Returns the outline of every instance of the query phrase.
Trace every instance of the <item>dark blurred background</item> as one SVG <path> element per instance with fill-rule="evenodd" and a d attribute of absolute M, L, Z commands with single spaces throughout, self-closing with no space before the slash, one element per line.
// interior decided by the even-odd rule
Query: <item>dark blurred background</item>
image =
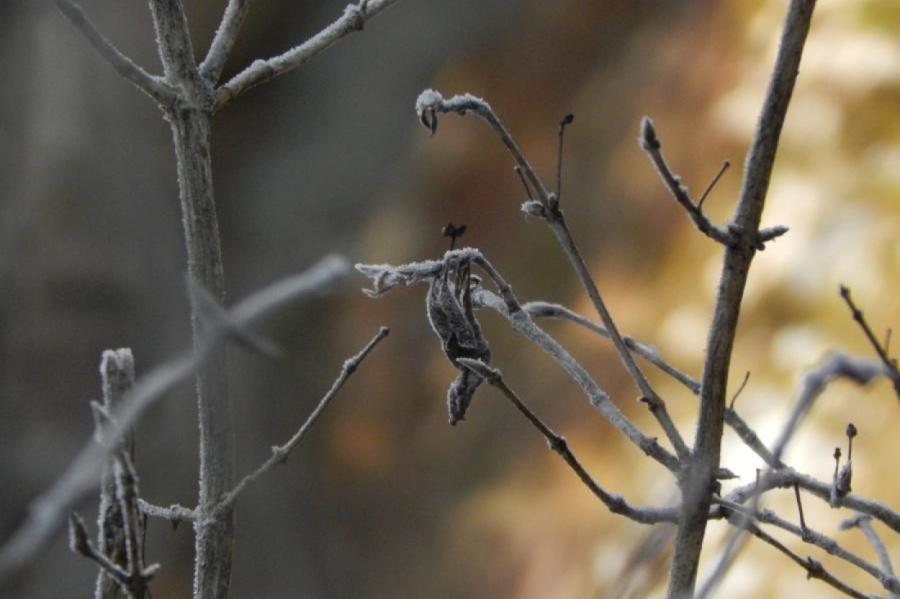
<path fill-rule="evenodd" d="M 658 347 L 674 364 L 698 376 L 721 251 L 697 233 L 667 194 L 635 141 L 640 115 L 652 115 L 671 164 L 696 196 L 726 159 L 733 163 L 705 206 L 720 221 L 733 209 L 743 159 L 774 54 L 786 0 L 669 1 L 627 0 L 404 0 L 352 36 L 289 75 L 251 91 L 216 117 L 213 133 L 214 164 L 228 291 L 233 301 L 332 252 L 356 262 L 399 262 L 438 257 L 448 245 L 438 232 L 446 222 L 469 225 L 463 243 L 481 248 L 524 299 L 556 300 L 595 317 L 548 229 L 518 212 L 523 193 L 500 142 L 476 119 L 446 116 L 433 139 L 416 121 L 412 104 L 428 86 L 449 94 L 468 91 L 489 100 L 546 180 L 554 181 L 557 122 L 568 111 L 576 115 L 567 135 L 563 207 L 603 294 L 622 330 Z M 426 323 L 423 288 L 400 289 L 375 302 L 360 294 L 361 276 L 338 293 L 285 310 L 261 328 L 289 350 L 276 362 L 235 349 L 229 354 L 240 474 L 253 468 L 296 429 L 352 354 L 384 323 L 393 333 L 367 360 L 289 462 L 248 490 L 238 504 L 233 597 L 638 597 L 660 594 L 666 571 L 666 533 L 613 517 L 593 497 L 494 390 L 480 389 L 464 424 L 446 426 L 445 389 L 454 374 Z M 97 369 L 101 350 L 129 345 L 142 372 L 190 345 L 188 308 L 183 289 L 184 253 L 170 133 L 153 104 L 117 75 L 47 1 L 7 0 L 0 4 L 0 286 L 0 541 L 21 523 L 30 500 L 54 481 L 93 431 L 88 401 L 99 394 Z M 755 261 L 733 364 L 733 386 L 753 372 L 737 406 L 766 441 L 777 435 L 800 375 L 834 348 L 872 355 L 836 293 L 845 282 L 879 332 L 900 322 L 900 35 L 900 10 L 893 0 L 820 1 L 776 167 L 764 222 L 792 228 Z M 562 434 L 602 485 L 641 505 L 674 501 L 672 480 L 614 432 L 556 366 L 490 313 L 481 316 L 497 364 L 513 387 Z M 865 389 L 839 385 L 827 392 L 788 456 L 794 466 L 827 480 L 848 418 L 858 425 L 854 490 L 898 508 L 900 493 L 895 482 L 898 412 L 888 384 Z M 144 496 L 153 503 L 193 505 L 196 493 L 196 418 L 190 384 L 153 407 L 139 426 L 137 462 Z M 345 2 L 255 2 L 225 75 L 306 39 L 340 15 Z M 834 596 L 771 550 L 751 542 L 721 591 L 728 597 Z M 92 594 L 93 566 L 67 552 L 63 535 L 0 593 L 10 597 L 72 597 Z M 547 323 L 627 413 L 651 435 L 660 435 L 607 344 L 567 325 Z M 141 3 L 84 0 L 85 9 L 120 48 L 151 71 L 159 71 L 149 14 Z M 189 596 L 193 542 L 190 527 L 152 523 L 147 558 L 163 565 L 152 586 L 155 598 Z M 205 51 L 225 2 L 186 2 L 197 52 Z M 646 367 L 690 438 L 696 399 Z M 750 482 L 759 463 L 727 433 L 724 463 Z M 844 515 L 809 499 L 806 520 L 829 534 Z M 876 593 L 878 584 L 823 558 L 837 573 Z M 874 561 L 861 535 L 843 531 L 837 538 Z M 711 526 L 708 557 L 715 557 L 724 527 Z M 795 508 L 787 493 L 769 504 L 790 517 Z"/>

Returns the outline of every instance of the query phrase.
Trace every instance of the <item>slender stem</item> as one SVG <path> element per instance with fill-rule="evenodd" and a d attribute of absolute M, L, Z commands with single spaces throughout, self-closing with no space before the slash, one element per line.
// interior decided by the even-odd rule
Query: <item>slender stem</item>
<path fill-rule="evenodd" d="M 710 328 L 703 374 L 699 414 L 692 464 L 682 487 L 682 512 L 676 536 L 667 599 L 684 599 L 693 595 L 694 588 L 714 482 L 714 473 L 719 466 L 729 367 L 743 294 L 750 266 L 759 243 L 759 225 L 781 131 L 798 72 L 801 56 L 816 0 L 791 0 L 775 65 L 753 142 L 747 158 L 741 192 L 731 229 L 739 235 L 738 243 L 727 246 L 720 278 L 712 324 Z"/>
<path fill-rule="evenodd" d="M 291 452 L 317 420 L 327 406 L 349 377 L 355 372 L 359 365 L 376 345 L 389 334 L 389 328 L 382 327 L 360 352 L 345 361 L 339 375 L 306 420 L 290 439 L 282 445 L 273 447 L 271 456 L 255 470 L 245 476 L 226 494 L 218 505 L 217 509 L 223 509 L 231 507 L 245 488 L 277 465 L 285 462 Z"/>
<path fill-rule="evenodd" d="M 622 515 L 634 521 L 646 524 L 653 524 L 661 522 L 675 522 L 677 511 L 670 508 L 646 508 L 630 506 L 621 496 L 610 493 L 601 487 L 586 470 L 568 446 L 565 438 L 552 430 L 531 410 L 505 382 L 499 370 L 490 367 L 478 360 L 467 358 L 459 358 L 459 363 L 485 379 L 503 393 L 523 416 L 544 436 L 550 449 L 557 453 L 567 464 L 585 485 L 611 512 Z"/>
<path fill-rule="evenodd" d="M 216 92 L 214 111 L 220 110 L 238 96 L 258 85 L 271 80 L 298 67 L 351 33 L 362 30 L 367 21 L 394 4 L 398 0 L 363 0 L 360 4 L 347 6 L 343 15 L 318 33 L 301 44 L 282 54 L 265 60 L 257 60 L 218 88 Z"/>
<path fill-rule="evenodd" d="M 850 290 L 846 286 L 840 285 L 840 293 L 851 312 L 853 320 L 859 325 L 868 340 L 885 366 L 891 379 L 896 395 L 900 400 L 900 372 L 898 368 L 896 359 L 892 359 L 888 354 L 888 350 L 890 338 L 890 328 L 885 340 L 884 347 L 880 343 L 865 319 L 864 313 L 856 306 L 851 297 Z"/>
<path fill-rule="evenodd" d="M 100 54 L 119 74 L 153 99 L 162 106 L 170 106 L 176 99 L 176 91 L 159 78 L 149 74 L 120 51 L 101 33 L 87 16 L 81 6 L 71 0 L 55 0 L 56 6 L 88 40 Z"/>

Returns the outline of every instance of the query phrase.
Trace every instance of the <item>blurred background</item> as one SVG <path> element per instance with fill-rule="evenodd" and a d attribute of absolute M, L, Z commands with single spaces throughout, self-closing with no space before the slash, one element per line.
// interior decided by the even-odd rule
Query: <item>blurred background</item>
<path fill-rule="evenodd" d="M 653 116 L 668 160 L 696 197 L 726 159 L 733 164 L 704 206 L 717 223 L 728 218 L 735 202 L 743 159 L 772 64 L 786 1 L 404 0 L 352 36 L 289 75 L 252 91 L 215 117 L 213 134 L 214 166 L 229 295 L 233 301 L 334 251 L 354 262 L 404 262 L 441 256 L 448 243 L 438 232 L 448 221 L 469 226 L 462 243 L 481 248 L 524 300 L 554 300 L 596 317 L 546 226 L 519 213 L 523 193 L 500 142 L 476 119 L 446 116 L 433 139 L 416 121 L 412 105 L 421 89 L 473 93 L 489 100 L 547 182 L 555 176 L 557 122 L 568 111 L 576 115 L 566 139 L 563 208 L 620 329 L 658 348 L 673 364 L 698 377 L 722 249 L 693 230 L 635 143 L 641 115 Z M 287 309 L 261 327 L 288 352 L 275 362 L 233 348 L 230 353 L 239 473 L 250 471 L 295 430 L 338 374 L 341 363 L 386 323 L 393 333 L 367 360 L 288 462 L 247 491 L 238 504 L 233 597 L 659 597 L 666 577 L 669 532 L 617 518 L 600 506 L 530 426 L 491 388 L 479 389 L 465 423 L 448 427 L 444 392 L 455 374 L 426 323 L 423 287 L 397 290 L 374 302 L 358 292 L 367 282 L 356 275 L 341 292 Z M 141 373 L 191 344 L 183 282 L 185 264 L 170 131 L 151 102 L 118 76 L 48 2 L 8 0 L 0 4 L 0 138 L 0 539 L 7 539 L 26 514 L 28 502 L 55 480 L 93 431 L 88 401 L 99 394 L 97 370 L 102 349 L 131 346 Z M 763 224 L 790 226 L 754 263 L 733 359 L 732 388 L 752 372 L 736 407 L 768 443 L 779 431 L 803 373 L 834 349 L 874 355 L 836 293 L 846 283 L 878 333 L 900 325 L 900 6 L 894 0 L 820 0 L 774 174 Z M 616 434 L 553 362 L 517 337 L 495 313 L 480 316 L 497 365 L 529 404 L 563 435 L 601 485 L 640 505 L 676 501 L 672 479 Z M 900 508 L 895 475 L 900 411 L 885 381 L 864 389 L 841 383 L 828 389 L 788 452 L 789 464 L 830 481 L 833 451 L 850 419 L 856 424 L 854 491 Z M 195 504 L 196 419 L 190 383 L 152 408 L 137 430 L 137 462 L 144 497 L 155 504 Z M 225 74 L 304 40 L 339 16 L 345 2 L 256 2 Z M 751 540 L 723 584 L 721 597 L 838 596 L 768 547 Z M 567 345 L 628 415 L 650 435 L 661 435 L 607 343 L 565 323 L 547 323 L 547 330 Z M 0 593 L 9 597 L 88 596 L 95 568 L 67 551 L 63 535 Z M 159 71 L 148 13 L 140 3 L 84 0 L 85 9 L 120 48 L 151 71 Z M 153 522 L 147 558 L 163 565 L 152 586 L 155 598 L 190 595 L 193 540 L 190 527 Z M 835 532 L 845 513 L 810 497 L 804 503 L 807 523 L 876 562 L 859 531 Z M 690 439 L 697 402 L 692 395 L 648 366 L 647 372 Z M 205 52 L 224 2 L 186 2 L 196 48 Z M 723 463 L 750 483 L 760 463 L 728 431 Z M 881 592 L 878 582 L 792 541 L 801 555 L 811 554 L 867 593 Z M 795 520 L 792 493 L 773 494 L 768 505 Z M 704 556 L 716 558 L 725 527 L 714 522 Z M 80 507 L 89 522 L 96 510 L 93 500 Z M 888 547 L 900 559 L 897 536 Z"/>

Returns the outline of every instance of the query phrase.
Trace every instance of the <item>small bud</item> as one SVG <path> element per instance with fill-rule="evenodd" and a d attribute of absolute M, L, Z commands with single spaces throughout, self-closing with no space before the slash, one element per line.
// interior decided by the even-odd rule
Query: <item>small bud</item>
<path fill-rule="evenodd" d="M 839 461 L 841 457 L 842 453 L 839 447 L 835 447 L 833 454 L 833 458 L 837 461 Z"/>
<path fill-rule="evenodd" d="M 69 545 L 71 550 L 76 553 L 87 557 L 91 552 L 89 544 L 88 537 L 84 522 L 78 514 L 72 512 L 69 517 Z"/>
<path fill-rule="evenodd" d="M 639 143 L 642 148 L 647 151 L 660 149 L 661 145 L 656 134 L 653 121 L 649 117 L 645 116 L 641 118 L 640 128 Z"/>
<path fill-rule="evenodd" d="M 846 435 L 849 439 L 853 439 L 858 433 L 857 429 L 853 423 L 848 423 L 846 430 Z"/>

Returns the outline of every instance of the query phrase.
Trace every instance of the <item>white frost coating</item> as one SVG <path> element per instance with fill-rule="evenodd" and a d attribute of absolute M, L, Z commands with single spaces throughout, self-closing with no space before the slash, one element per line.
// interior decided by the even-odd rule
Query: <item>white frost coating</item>
<path fill-rule="evenodd" d="M 415 109 L 416 113 L 420 118 L 426 110 L 433 109 L 444 101 L 441 94 L 435 90 L 429 88 L 420 93 L 415 104 Z"/>

